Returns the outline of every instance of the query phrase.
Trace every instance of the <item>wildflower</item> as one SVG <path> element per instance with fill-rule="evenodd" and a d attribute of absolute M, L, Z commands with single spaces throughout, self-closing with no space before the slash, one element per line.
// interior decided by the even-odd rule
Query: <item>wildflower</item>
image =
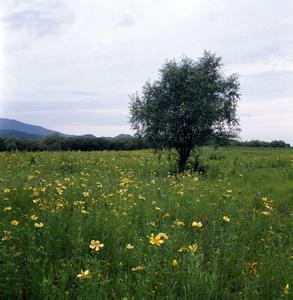
<path fill-rule="evenodd" d="M 62 187 L 58 186 L 57 188 L 56 186 L 56 192 L 60 195 L 64 194 L 63 193 L 63 191 Z"/>
<path fill-rule="evenodd" d="M 16 226 L 20 223 L 16 220 L 12 220 L 11 223 L 13 226 Z"/>
<path fill-rule="evenodd" d="M 88 270 L 84 270 L 86 271 L 81 270 L 81 271 L 77 276 L 77 278 L 82 279 L 89 279 L 93 276 L 91 276 L 91 272 Z"/>
<path fill-rule="evenodd" d="M 155 222 L 151 221 L 146 224 L 150 226 L 155 226 L 156 225 Z"/>
<path fill-rule="evenodd" d="M 96 251 L 99 251 L 101 247 L 102 249 L 104 246 L 104 244 L 97 240 L 91 240 L 91 244 L 89 246 L 90 248 Z"/>
<path fill-rule="evenodd" d="M 4 240 L 8 240 L 12 239 L 11 232 L 12 231 L 4 230 L 4 235 L 2 239 L 4 242 Z"/>
<path fill-rule="evenodd" d="M 84 192 L 81 194 L 85 197 L 89 197 L 89 192 Z"/>
<path fill-rule="evenodd" d="M 89 214 L 89 212 L 84 209 L 81 209 L 81 213 L 84 214 Z"/>
<path fill-rule="evenodd" d="M 289 283 L 287 283 L 283 289 L 283 294 L 287 296 L 289 293 Z"/>
<path fill-rule="evenodd" d="M 180 226 L 178 227 L 183 226 L 185 225 L 183 221 L 181 221 L 178 219 L 177 219 L 173 222 L 176 226 Z"/>
<path fill-rule="evenodd" d="M 131 250 L 135 247 L 133 245 L 129 243 L 129 244 L 126 245 L 126 248 L 129 250 Z"/>
<path fill-rule="evenodd" d="M 40 223 L 36 223 L 35 222 L 34 227 L 40 229 L 44 227 L 44 225 L 41 221 Z"/>
<path fill-rule="evenodd" d="M 103 186 L 100 182 L 96 182 L 97 189 L 98 188 L 102 188 Z"/>
<path fill-rule="evenodd" d="M 230 218 L 227 216 L 223 216 L 223 220 L 226 222 L 230 222 Z"/>
<path fill-rule="evenodd" d="M 178 262 L 177 259 L 173 259 L 172 261 L 172 265 L 173 267 L 177 267 L 178 266 Z"/>
<path fill-rule="evenodd" d="M 127 178 L 123 178 L 123 180 L 122 178 L 119 185 L 122 187 L 128 187 L 128 186 L 130 182 L 131 181 Z"/>
<path fill-rule="evenodd" d="M 138 198 L 140 200 L 145 200 L 145 197 L 141 195 L 139 195 Z"/>
<path fill-rule="evenodd" d="M 189 245 L 188 248 L 190 252 L 194 253 L 198 250 L 198 246 L 195 242 L 195 244 Z"/>
<path fill-rule="evenodd" d="M 254 273 L 252 274 L 257 275 L 257 268 L 259 264 L 259 262 L 255 261 L 257 262 L 249 262 L 247 265 L 250 273 Z"/>
<path fill-rule="evenodd" d="M 192 223 L 192 227 L 197 228 L 201 228 L 203 226 L 202 222 L 198 222 L 194 221 Z"/>
<path fill-rule="evenodd" d="M 40 198 L 36 199 L 35 200 L 34 198 L 33 203 L 38 204 L 40 203 Z"/>
<path fill-rule="evenodd" d="M 132 268 L 132 271 L 136 272 L 134 271 L 140 271 L 145 269 L 145 267 L 142 263 L 141 265 L 137 265 L 137 266 Z"/>
<path fill-rule="evenodd" d="M 164 239 L 167 239 L 168 238 L 166 234 L 164 233 L 160 233 L 155 236 L 154 235 L 153 233 L 152 233 L 149 239 L 150 244 L 160 246 L 163 242 L 164 244 Z"/>
<path fill-rule="evenodd" d="M 13 210 L 12 209 L 12 207 L 8 206 L 10 207 L 5 207 L 3 210 L 4 212 L 9 211 Z"/>
<path fill-rule="evenodd" d="M 4 193 L 8 193 L 12 190 L 11 189 L 7 188 L 4 188 Z"/>
<path fill-rule="evenodd" d="M 168 239 L 168 235 L 167 237 L 166 233 L 159 232 L 161 233 L 158 234 L 161 238 Z"/>
<path fill-rule="evenodd" d="M 178 253 L 179 251 L 180 253 L 186 251 L 187 250 L 186 247 L 181 247 L 178 249 Z"/>
<path fill-rule="evenodd" d="M 32 180 L 35 176 L 31 175 L 28 175 L 27 178 L 28 180 Z"/>
<path fill-rule="evenodd" d="M 267 216 L 271 215 L 271 212 L 269 211 L 264 211 L 262 212 L 261 213 L 261 214 Z"/>
<path fill-rule="evenodd" d="M 225 191 L 228 193 L 232 193 L 232 191 L 233 190 L 229 189 Z"/>
<path fill-rule="evenodd" d="M 32 215 L 31 216 L 31 220 L 34 221 L 38 219 L 38 217 L 34 214 Z"/>

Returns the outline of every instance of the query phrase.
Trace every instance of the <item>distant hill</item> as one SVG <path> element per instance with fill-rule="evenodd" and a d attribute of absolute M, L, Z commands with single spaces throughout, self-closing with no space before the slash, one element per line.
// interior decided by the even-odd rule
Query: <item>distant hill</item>
<path fill-rule="evenodd" d="M 13 137 L 21 139 L 36 139 L 40 137 L 40 136 L 28 133 L 15 130 L 7 129 L 0 129 L 0 137 Z"/>
<path fill-rule="evenodd" d="M 116 136 L 115 135 L 114 139 L 129 139 L 133 138 L 133 136 L 129 134 L 120 134 Z"/>
<path fill-rule="evenodd" d="M 11 136 L 15 136 L 21 138 L 30 138 L 29 136 L 31 136 L 31 138 L 36 138 L 44 137 L 52 135 L 59 135 L 64 137 L 68 136 L 68 135 L 55 131 L 47 129 L 43 127 L 29 124 L 21 122 L 16 120 L 3 118 L 0 118 L 0 136 L 10 136 L 11 132 Z"/>
<path fill-rule="evenodd" d="M 59 132 L 55 131 L 39 126 L 26 123 L 11 119 L 4 118 L 0 118 L 0 137 L 14 137 L 22 139 L 35 139 L 53 135 L 58 135 L 64 137 L 73 137 L 76 135 L 69 135 Z M 103 137 L 106 139 L 130 139 L 134 137 L 127 134 L 120 134 L 114 137 Z M 96 138 L 96 136 L 92 134 L 86 134 L 79 137 Z"/>
<path fill-rule="evenodd" d="M 114 137 L 110 137 L 108 135 L 107 137 L 103 136 L 102 138 L 109 140 L 116 139 L 130 139 L 135 138 L 131 135 L 127 134 L 120 134 Z"/>

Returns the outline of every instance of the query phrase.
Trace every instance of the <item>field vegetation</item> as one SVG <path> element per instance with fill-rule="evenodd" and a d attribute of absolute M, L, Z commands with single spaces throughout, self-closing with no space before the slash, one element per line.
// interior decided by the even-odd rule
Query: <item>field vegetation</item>
<path fill-rule="evenodd" d="M 293 153 L 291 149 L 220 148 L 216 150 L 207 147 L 202 149 L 200 159 L 194 153 L 189 160 L 189 171 L 176 175 L 176 154 L 171 152 L 154 152 L 150 150 L 130 151 L 71 152 L 0 152 L 0 290 L 2 299 L 213 299 L 288 299 L 292 297 L 293 275 Z"/>

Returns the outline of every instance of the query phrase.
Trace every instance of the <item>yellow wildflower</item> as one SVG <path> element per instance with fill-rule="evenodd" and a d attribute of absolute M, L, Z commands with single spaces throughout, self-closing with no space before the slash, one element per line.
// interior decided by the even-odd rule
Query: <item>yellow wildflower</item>
<path fill-rule="evenodd" d="M 32 215 L 31 216 L 31 220 L 35 221 L 36 220 L 39 218 L 34 214 Z"/>
<path fill-rule="evenodd" d="M 64 194 L 63 193 L 63 191 L 62 187 L 58 186 L 56 188 L 56 192 L 60 195 Z"/>
<path fill-rule="evenodd" d="M 202 222 L 198 222 L 194 221 L 192 223 L 192 227 L 197 228 L 201 228 L 203 226 Z"/>
<path fill-rule="evenodd" d="M 126 248 L 129 250 L 131 250 L 135 247 L 133 245 L 129 243 L 129 244 L 126 245 Z"/>
<path fill-rule="evenodd" d="M 12 220 L 11 223 L 13 226 L 16 226 L 20 223 L 16 220 Z"/>
<path fill-rule="evenodd" d="M 2 239 L 4 242 L 4 240 L 8 240 L 12 239 L 11 232 L 12 231 L 4 230 L 4 235 Z"/>
<path fill-rule="evenodd" d="M 132 271 L 136 272 L 134 271 L 140 271 L 146 268 L 145 267 L 142 263 L 141 265 L 137 265 L 137 266 L 132 268 Z"/>
<path fill-rule="evenodd" d="M 12 207 L 8 206 L 10 207 L 5 207 L 3 210 L 4 212 L 9 211 L 13 210 L 12 209 Z"/>
<path fill-rule="evenodd" d="M 187 250 L 186 247 L 181 247 L 178 249 L 178 253 L 179 251 L 180 253 L 186 251 Z"/>
<path fill-rule="evenodd" d="M 36 223 L 35 222 L 34 227 L 40 229 L 44 227 L 44 225 L 41 221 L 40 223 Z"/>
<path fill-rule="evenodd" d="M 168 239 L 168 235 L 167 237 L 166 233 L 163 233 L 161 232 L 157 235 L 161 237 L 161 238 Z"/>
<path fill-rule="evenodd" d="M 172 265 L 173 267 L 177 267 L 178 266 L 178 262 L 177 259 L 173 259 L 172 261 Z"/>
<path fill-rule="evenodd" d="M 178 227 L 183 226 L 185 225 L 183 221 L 181 221 L 178 219 L 177 219 L 173 222 L 176 226 L 180 226 Z"/>
<path fill-rule="evenodd" d="M 287 283 L 283 289 L 283 294 L 287 296 L 289 293 L 289 283 Z"/>
<path fill-rule="evenodd" d="M 223 216 L 223 220 L 226 222 L 230 222 L 230 218 L 227 216 Z"/>
<path fill-rule="evenodd" d="M 4 193 L 8 193 L 12 190 L 11 189 L 7 188 L 4 188 Z"/>
<path fill-rule="evenodd" d="M 257 275 L 257 267 L 259 266 L 259 262 L 255 261 L 257 262 L 251 262 L 247 263 L 248 268 L 250 273 L 255 274 L 253 275 Z"/>
<path fill-rule="evenodd" d="M 164 239 L 168 239 L 167 235 L 164 233 L 160 233 L 156 235 L 156 236 L 152 233 L 149 239 L 150 244 L 160 246 L 163 242 L 164 244 Z"/>
<path fill-rule="evenodd" d="M 271 212 L 269 211 L 264 211 L 262 212 L 261 213 L 261 214 L 267 216 L 271 215 Z"/>
<path fill-rule="evenodd" d="M 196 243 L 188 246 L 189 251 L 193 253 L 197 251 L 198 250 L 198 246 Z"/>
<path fill-rule="evenodd" d="M 97 189 L 98 188 L 102 188 L 103 186 L 100 182 L 96 182 Z"/>
<path fill-rule="evenodd" d="M 163 242 L 164 244 L 164 240 L 162 238 L 161 240 L 161 235 L 157 234 L 159 235 L 154 236 L 154 234 L 152 233 L 149 239 L 150 244 L 160 246 Z"/>
<path fill-rule="evenodd" d="M 84 192 L 81 194 L 85 197 L 89 197 L 89 192 Z"/>
<path fill-rule="evenodd" d="M 99 251 L 101 247 L 102 249 L 104 246 L 104 244 L 97 240 L 91 240 L 91 244 L 89 246 L 90 248 L 96 251 Z"/>
<path fill-rule="evenodd" d="M 82 279 L 90 279 L 92 276 L 90 271 L 88 270 L 84 270 L 86 271 L 81 270 L 81 271 L 77 276 L 77 278 Z"/>

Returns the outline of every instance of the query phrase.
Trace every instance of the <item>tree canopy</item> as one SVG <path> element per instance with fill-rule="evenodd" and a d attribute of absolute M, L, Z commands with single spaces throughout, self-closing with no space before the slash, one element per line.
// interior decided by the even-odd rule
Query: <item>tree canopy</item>
<path fill-rule="evenodd" d="M 236 116 L 237 102 L 240 98 L 239 91 L 240 86 L 237 73 L 226 77 L 223 72 L 223 66 L 221 58 L 212 53 L 205 51 L 202 57 L 195 61 L 184 56 L 180 61 L 171 60 L 166 62 L 159 71 L 159 78 L 153 82 L 147 81 L 143 87 L 141 93 L 137 93 L 131 96 L 130 109 L 130 121 L 137 134 L 147 138 L 155 148 L 175 148 L 179 155 L 178 168 L 180 172 L 184 171 L 188 157 L 195 146 L 201 146 L 210 138 L 234 137 L 238 127 L 238 120 Z"/>

